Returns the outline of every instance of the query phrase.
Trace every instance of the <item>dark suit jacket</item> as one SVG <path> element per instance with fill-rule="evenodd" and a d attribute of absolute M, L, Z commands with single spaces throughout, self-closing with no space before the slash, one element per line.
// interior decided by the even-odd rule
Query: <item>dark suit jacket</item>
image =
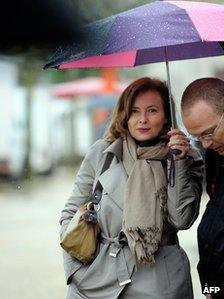
<path fill-rule="evenodd" d="M 209 286 L 217 286 L 221 287 L 221 291 L 216 296 L 212 294 L 213 298 L 224 298 L 224 157 L 211 150 L 207 150 L 205 158 L 206 172 L 207 191 L 210 197 L 210 201 L 208 203 L 200 224 L 198 228 L 198 243 L 200 260 L 198 264 L 198 270 L 202 286 L 202 291 L 206 284 Z"/>

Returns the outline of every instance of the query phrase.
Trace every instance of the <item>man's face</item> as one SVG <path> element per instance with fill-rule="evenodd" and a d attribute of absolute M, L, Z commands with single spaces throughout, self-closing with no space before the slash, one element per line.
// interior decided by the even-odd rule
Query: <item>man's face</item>
<path fill-rule="evenodd" d="M 184 112 L 182 116 L 184 124 L 187 129 L 189 133 L 200 139 L 204 148 L 209 148 L 217 151 L 220 155 L 224 155 L 224 117 L 223 117 L 215 111 L 213 107 L 203 101 L 199 101 L 194 105 L 187 111 Z M 212 136 L 207 138 L 206 136 Z"/>

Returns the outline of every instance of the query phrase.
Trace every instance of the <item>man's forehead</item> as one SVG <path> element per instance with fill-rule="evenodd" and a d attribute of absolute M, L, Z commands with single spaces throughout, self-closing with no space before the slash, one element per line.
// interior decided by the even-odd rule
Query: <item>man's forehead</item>
<path fill-rule="evenodd" d="M 183 113 L 183 120 L 184 124 L 189 132 L 193 134 L 199 135 L 205 133 L 210 129 L 212 129 L 216 123 L 217 119 L 219 116 L 217 112 L 213 109 L 213 107 L 204 102 L 196 102 L 192 107 L 188 109 L 187 113 Z"/>

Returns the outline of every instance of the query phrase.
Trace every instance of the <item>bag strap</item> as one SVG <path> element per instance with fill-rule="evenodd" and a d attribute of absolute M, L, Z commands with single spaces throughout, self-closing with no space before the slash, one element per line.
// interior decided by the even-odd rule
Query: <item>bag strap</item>
<path fill-rule="evenodd" d="M 92 203 L 94 204 L 98 204 L 100 201 L 102 196 L 102 192 L 103 188 L 99 180 L 98 180 L 95 187 L 94 191 L 92 195 Z M 111 163 L 114 156 L 114 155 L 112 152 L 108 152 L 104 163 L 101 171 L 100 175 L 104 173 L 109 167 Z"/>

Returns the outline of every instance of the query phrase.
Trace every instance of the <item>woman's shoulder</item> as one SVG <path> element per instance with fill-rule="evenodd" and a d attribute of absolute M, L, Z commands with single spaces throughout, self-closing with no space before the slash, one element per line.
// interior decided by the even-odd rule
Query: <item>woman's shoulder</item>
<path fill-rule="evenodd" d="M 95 151 L 103 152 L 110 144 L 109 142 L 104 139 L 100 139 L 98 140 L 90 147 L 90 151 L 96 152 Z"/>
<path fill-rule="evenodd" d="M 92 145 L 86 155 L 86 158 L 92 161 L 97 160 L 98 160 L 102 157 L 103 153 L 105 150 L 109 145 L 109 143 L 104 139 L 99 139 Z"/>

